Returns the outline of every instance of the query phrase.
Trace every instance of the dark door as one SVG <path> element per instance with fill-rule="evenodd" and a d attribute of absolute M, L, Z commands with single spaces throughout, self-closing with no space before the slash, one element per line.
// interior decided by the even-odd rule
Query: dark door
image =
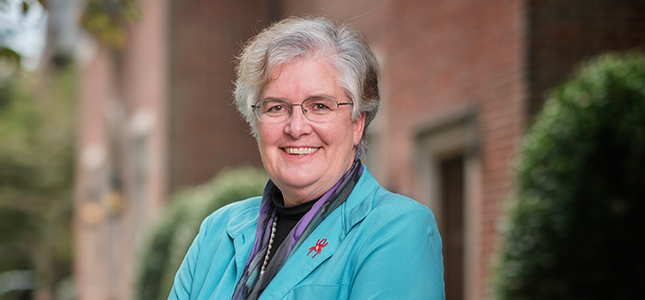
<path fill-rule="evenodd" d="M 443 242 L 444 270 L 444 276 L 447 300 L 462 300 L 463 298 L 464 242 L 464 157 L 462 155 L 440 161 L 441 194 L 442 208 L 442 221 L 440 225 L 440 229 Z"/>

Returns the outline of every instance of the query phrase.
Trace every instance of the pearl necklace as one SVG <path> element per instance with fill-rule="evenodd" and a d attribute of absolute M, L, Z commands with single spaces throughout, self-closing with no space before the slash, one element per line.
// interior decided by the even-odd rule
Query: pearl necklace
<path fill-rule="evenodd" d="M 276 214 L 273 222 L 269 242 L 267 247 L 267 251 L 260 272 L 260 277 L 264 274 L 266 266 L 267 266 L 269 259 L 276 230 L 278 218 Z"/>

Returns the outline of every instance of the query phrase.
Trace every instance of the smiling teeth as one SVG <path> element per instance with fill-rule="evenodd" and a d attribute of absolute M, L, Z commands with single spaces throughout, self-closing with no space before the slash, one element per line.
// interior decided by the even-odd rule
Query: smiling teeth
<path fill-rule="evenodd" d="M 287 154 L 298 155 L 306 155 L 314 153 L 319 148 L 284 148 L 285 152 L 289 153 Z"/>

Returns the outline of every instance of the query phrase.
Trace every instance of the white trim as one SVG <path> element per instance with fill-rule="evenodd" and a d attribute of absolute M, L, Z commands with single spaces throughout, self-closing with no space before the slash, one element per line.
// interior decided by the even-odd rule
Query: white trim
<path fill-rule="evenodd" d="M 479 257 L 481 240 L 479 232 L 479 226 L 481 218 L 481 160 L 479 148 L 479 135 L 477 130 L 476 109 L 468 108 L 450 115 L 432 120 L 417 131 L 416 143 L 417 179 L 418 177 L 417 195 L 420 195 L 419 201 L 433 210 L 438 224 L 443 224 L 439 171 L 439 165 L 441 161 L 456 155 L 463 155 L 464 159 L 464 258 L 464 279 L 464 299 L 477 299 L 480 288 L 481 261 Z"/>

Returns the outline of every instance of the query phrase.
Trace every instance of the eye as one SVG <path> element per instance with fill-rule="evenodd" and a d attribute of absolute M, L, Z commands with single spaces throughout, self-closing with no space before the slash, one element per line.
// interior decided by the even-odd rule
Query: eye
<path fill-rule="evenodd" d="M 315 103 L 313 107 L 313 109 L 318 110 L 326 110 L 330 109 L 330 107 L 322 103 Z"/>
<path fill-rule="evenodd" d="M 282 105 L 275 105 L 267 108 L 267 112 L 271 113 L 272 112 L 278 112 L 284 110 L 284 106 Z"/>
<path fill-rule="evenodd" d="M 318 99 L 310 99 L 306 101 L 305 107 L 308 111 L 313 113 L 322 114 L 327 113 L 332 111 L 335 103 L 333 100 L 322 98 Z"/>
<path fill-rule="evenodd" d="M 289 109 L 289 107 L 284 101 L 272 100 L 266 100 L 262 105 L 262 111 L 267 114 L 274 115 L 288 113 Z"/>

